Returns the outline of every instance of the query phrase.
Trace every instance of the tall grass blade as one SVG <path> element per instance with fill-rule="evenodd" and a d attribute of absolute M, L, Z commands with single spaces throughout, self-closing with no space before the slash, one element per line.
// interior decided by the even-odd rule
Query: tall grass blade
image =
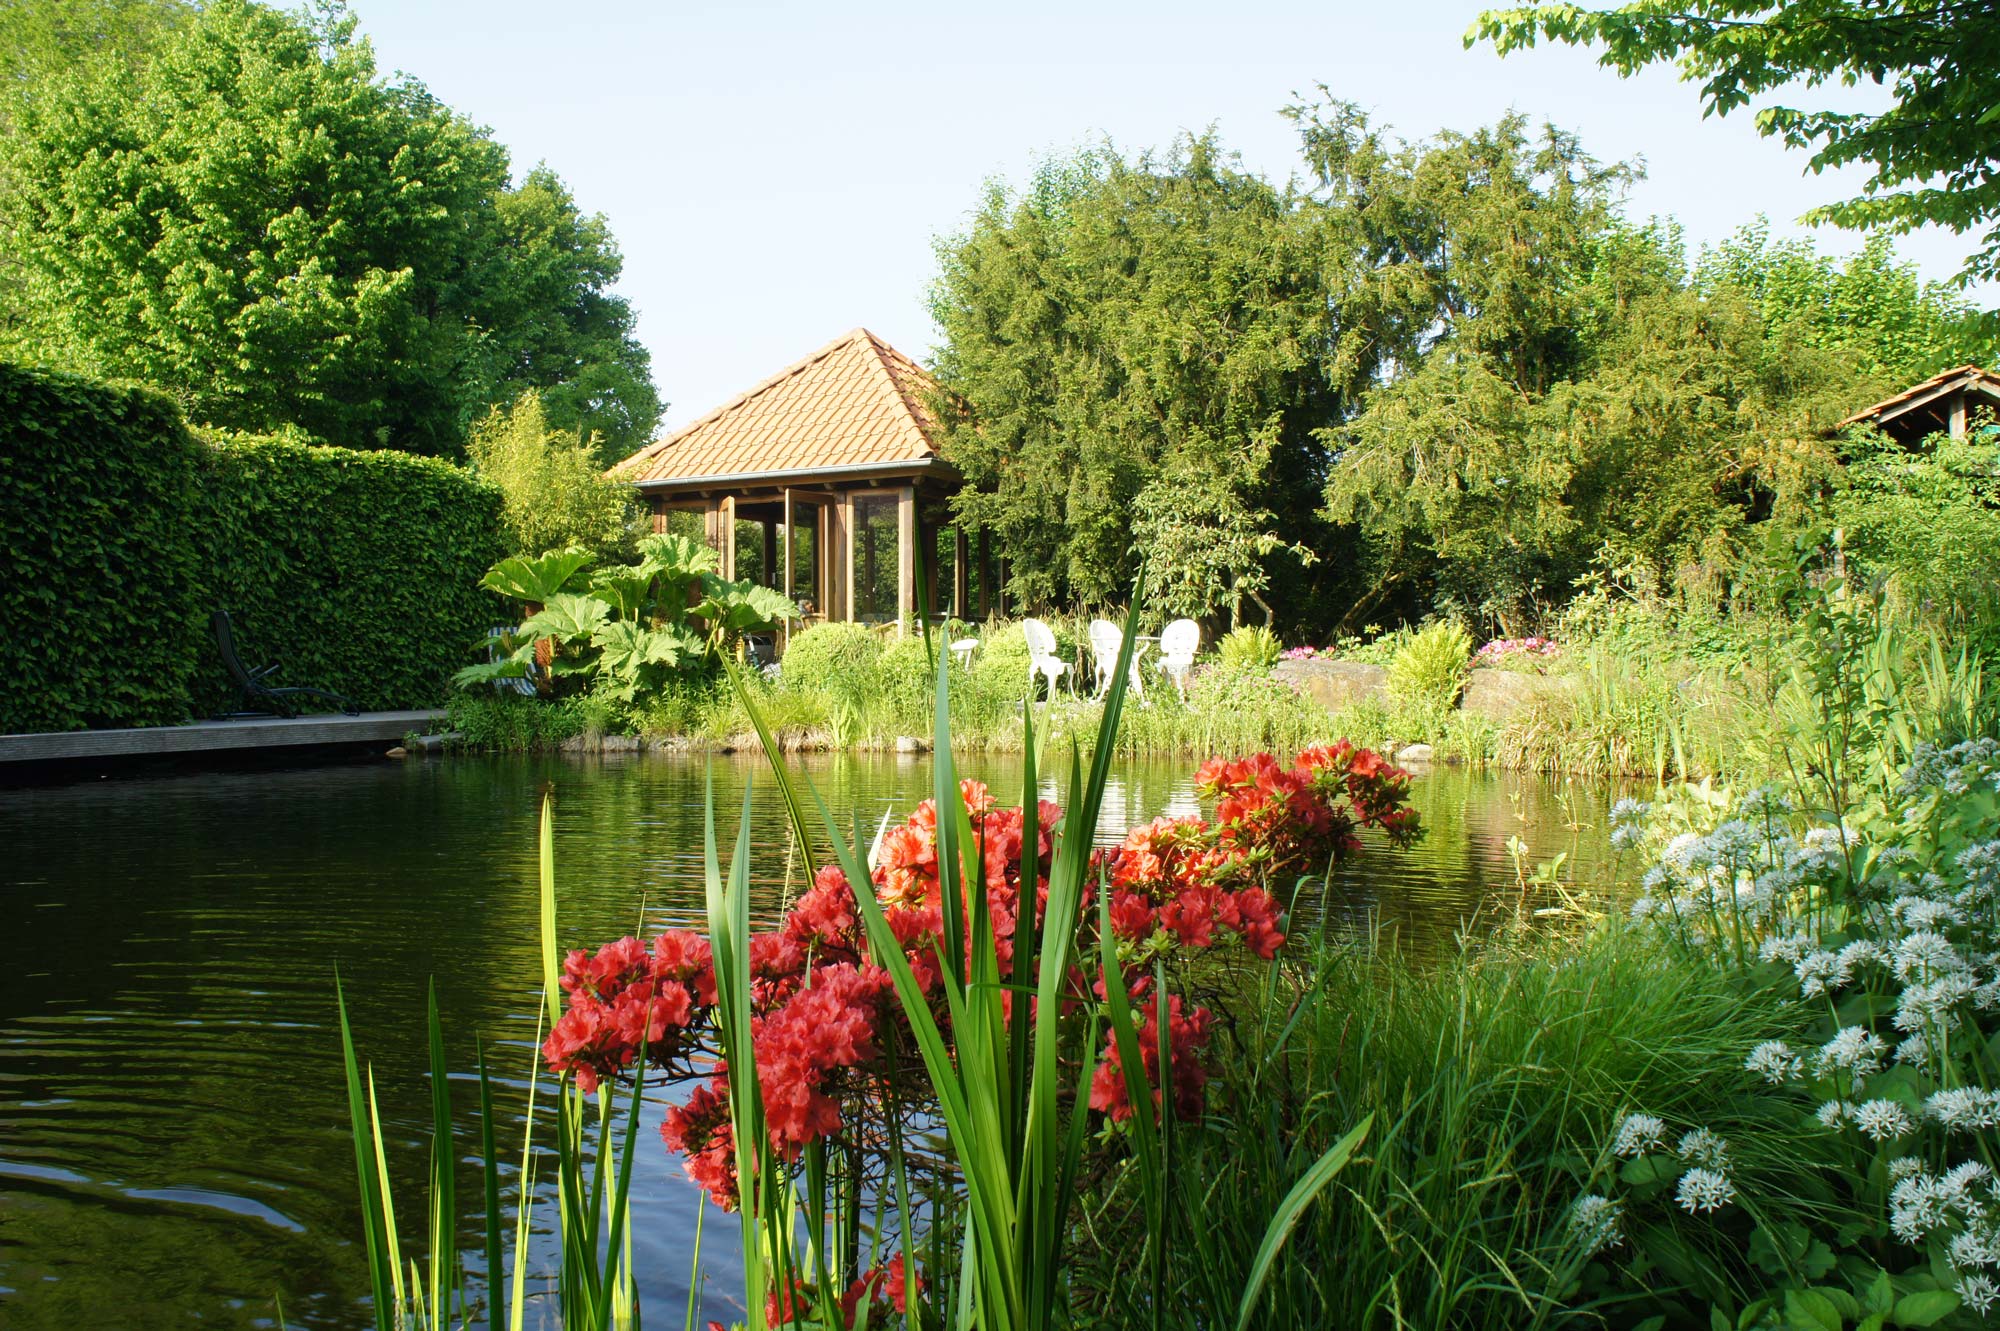
<path fill-rule="evenodd" d="M 350 1121 L 363 1214 L 363 1224 L 375 1321 L 378 1331 L 391 1331 L 393 1313 L 383 1231 L 382 1208 L 373 1161 L 372 1139 L 367 1128 L 367 1107 L 341 984 L 336 971 L 336 993 Z"/>
<path fill-rule="evenodd" d="M 1324 1153 L 1289 1191 L 1274 1213 L 1253 1261 L 1239 1308 L 1235 1331 L 1249 1331 L 1272 1269 L 1291 1234 L 1308 1206 L 1345 1167 L 1365 1140 L 1372 1126 L 1372 1112 Z"/>

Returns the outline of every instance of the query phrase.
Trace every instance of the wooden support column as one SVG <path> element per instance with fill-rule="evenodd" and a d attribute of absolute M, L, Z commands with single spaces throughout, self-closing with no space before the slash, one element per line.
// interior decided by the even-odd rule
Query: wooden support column
<path fill-rule="evenodd" d="M 902 636 L 912 631 L 921 612 L 917 584 L 917 543 L 921 530 L 913 487 L 904 487 L 897 492 L 898 518 L 898 635 Z"/>
<path fill-rule="evenodd" d="M 990 532 L 983 527 L 979 533 L 977 542 L 980 579 L 978 614 L 983 621 L 995 613 L 997 606 L 994 591 L 993 565 Z"/>
<path fill-rule="evenodd" d="M 1967 393 L 1961 391 L 1950 400 L 1948 422 L 1949 436 L 1955 439 L 1963 439 L 1967 431 Z"/>
<path fill-rule="evenodd" d="M 969 588 L 970 584 L 968 561 L 969 543 L 963 526 L 953 526 L 954 554 L 953 577 L 951 601 L 953 617 L 963 621 L 968 617 Z"/>
<path fill-rule="evenodd" d="M 838 571 L 836 584 L 839 589 L 839 620 L 851 621 L 853 617 L 854 595 L 853 557 L 854 513 L 854 496 L 852 490 L 841 494 L 837 507 L 836 529 L 833 545 L 837 551 Z"/>
<path fill-rule="evenodd" d="M 775 565 L 777 553 L 776 525 L 769 521 L 765 521 L 761 523 L 762 541 L 762 566 L 765 577 L 765 585 L 776 589 L 780 585 Z"/>
<path fill-rule="evenodd" d="M 793 510 L 791 489 L 787 486 L 782 492 L 782 570 L 773 585 L 788 599 L 796 601 L 793 588 L 793 540 L 792 536 Z M 792 621 L 788 615 L 781 627 L 781 653 L 789 643 Z"/>
<path fill-rule="evenodd" d="M 736 579 L 736 500 L 734 496 L 726 496 L 718 502 L 717 517 L 722 540 L 720 547 L 723 579 L 732 581 Z"/>
<path fill-rule="evenodd" d="M 655 535 L 664 534 L 666 530 L 667 511 L 664 499 L 657 498 L 652 501 L 652 530 Z"/>

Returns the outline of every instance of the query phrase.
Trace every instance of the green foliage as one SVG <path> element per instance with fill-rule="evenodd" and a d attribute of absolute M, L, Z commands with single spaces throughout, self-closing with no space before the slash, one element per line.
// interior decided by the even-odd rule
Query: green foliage
<path fill-rule="evenodd" d="M 1473 644 L 1471 634 L 1457 622 L 1437 620 L 1420 628 L 1398 649 L 1388 668 L 1390 697 L 1407 707 L 1440 714 L 1455 706 L 1464 683 Z"/>
<path fill-rule="evenodd" d="M 1967 260 L 1962 277 L 1975 280 L 2000 275 L 2000 179 L 1990 169 L 1995 112 L 1989 93 L 2000 70 L 1986 7 L 1980 4 L 1884 5 L 1858 0 L 1701 0 L 1669 9 L 1642 0 L 1605 11 L 1555 4 L 1486 11 L 1467 35 L 1467 44 L 1489 40 L 1504 54 L 1542 39 L 1603 48 L 1599 63 L 1627 76 L 1656 63 L 1673 62 L 1686 80 L 1700 82 L 1705 114 L 1727 114 L 1760 99 L 1824 85 L 1887 84 L 1889 107 L 1859 112 L 1846 103 L 1815 110 L 1767 102 L 1754 115 L 1758 130 L 1795 148 L 1810 148 L 1813 172 L 1860 163 L 1874 168 L 1859 196 L 1814 209 L 1808 220 L 1900 232 L 1935 223 L 1962 232 L 1984 226 L 1983 247 Z"/>
<path fill-rule="evenodd" d="M 879 668 L 884 649 L 881 637 L 861 624 L 822 622 L 793 637 L 786 648 L 782 663 L 782 676 L 789 687 L 801 690 L 816 690 L 857 703 L 873 694 L 879 683 Z"/>
<path fill-rule="evenodd" d="M 446 701 L 446 731 L 458 733 L 465 748 L 483 752 L 530 752 L 555 750 L 566 740 L 585 733 L 590 723 L 581 699 L 546 700 L 507 693 L 468 690 L 455 692 Z"/>
<path fill-rule="evenodd" d="M 0 136 L 0 224 L 11 316 L 0 323 L 0 352 L 99 377 L 131 378 L 160 386 L 196 420 L 249 432 L 296 425 L 321 440 L 357 447 L 454 454 L 481 410 L 531 387 L 553 387 L 558 428 L 600 431 L 615 448 L 645 438 L 659 414 L 627 307 L 607 291 L 620 263 L 600 219 L 584 219 L 546 170 L 510 190 L 506 152 L 410 78 L 382 79 L 350 16 L 336 7 L 304 18 L 245 0 L 213 0 L 176 23 L 153 24 L 145 8 L 101 5 L 111 57 L 79 63 L 14 101 L 11 131 Z"/>
<path fill-rule="evenodd" d="M 276 682 L 332 689 L 366 708 L 430 706 L 442 701 L 446 682 L 495 621 L 491 600 L 477 588 L 478 576 L 501 550 L 499 493 L 444 461 L 385 452 L 361 452 L 282 441 L 215 438 L 202 453 L 198 503 L 186 537 L 198 558 L 197 586 L 202 623 L 192 697 L 199 715 L 232 707 L 235 695 L 205 628 L 208 609 L 227 608 L 235 623 L 237 649 L 251 667 L 277 661 Z"/>
<path fill-rule="evenodd" d="M 0 547 L 9 553 L 9 589 L 0 640 L 0 731 L 17 732 L 168 723 L 185 718 L 187 689 L 205 619 L 196 589 L 201 548 L 187 538 L 200 452 L 170 405 L 154 395 L 0 363 Z"/>
<path fill-rule="evenodd" d="M 1845 489 L 1835 499 L 1830 517 L 1841 529 L 1851 565 L 1859 576 L 1880 586 L 1897 605 L 1928 614 L 1956 629 L 1976 629 L 1983 644 L 1993 644 L 2000 619 L 2000 590 L 1992 576 L 2000 558 L 2000 443 L 1974 433 L 1966 439 L 1936 438 L 1928 450 L 1911 453 L 1881 438 L 1861 439 L 1850 446 Z"/>
<path fill-rule="evenodd" d="M 1268 668 L 1278 661 L 1282 648 L 1278 639 L 1267 625 L 1240 626 L 1222 637 L 1217 646 L 1218 657 L 1224 670 L 1238 670 Z"/>
<path fill-rule="evenodd" d="M 1311 432 L 1335 399 L 1323 359 L 1332 321 L 1322 278 L 1321 238 L 1289 193 L 1237 168 L 1212 134 L 1183 140 L 1167 154 L 1126 159 L 1108 148 L 1045 164 L 1033 187 L 1019 194 L 993 184 L 966 233 L 941 242 L 931 309 L 947 339 L 935 362 L 947 432 L 945 449 L 970 482 L 955 502 L 963 521 L 995 532 L 1008 557 L 1009 595 L 1030 607 L 1120 600 L 1148 551 L 1143 540 L 1167 540 L 1202 563 L 1167 595 L 1177 604 L 1207 601 L 1241 578 L 1257 579 L 1282 530 L 1313 526 L 1310 476 L 1321 463 Z M 1141 546 L 1134 546 L 1134 503 L 1142 503 Z"/>
<path fill-rule="evenodd" d="M 168 723 L 231 709 L 237 697 L 208 631 L 211 610 L 231 612 L 239 652 L 253 668 L 277 662 L 275 682 L 325 688 L 372 708 L 431 705 L 468 644 L 483 638 L 492 612 L 472 581 L 497 551 L 498 495 L 446 463 L 394 454 L 359 453 L 277 440 L 193 439 L 166 402 L 145 393 L 0 364 L 0 421 L 9 465 L 0 474 L 0 529 L 19 566 L 4 647 L 11 687 L 0 704 L 0 725 L 19 731 Z"/>
<path fill-rule="evenodd" d="M 572 548 L 548 553 L 537 557 L 511 556 L 498 562 L 481 577 L 479 584 L 481 588 L 530 607 L 539 607 L 565 591 L 572 589 L 592 558 L 587 551 Z"/>
<path fill-rule="evenodd" d="M 549 427 L 542 394 L 528 389 L 507 408 L 495 408 L 472 430 L 467 456 L 475 472 L 505 494 L 505 518 L 511 545 L 525 555 L 577 546 L 601 555 L 627 548 L 638 509 L 631 486 L 604 476 L 595 441 Z"/>

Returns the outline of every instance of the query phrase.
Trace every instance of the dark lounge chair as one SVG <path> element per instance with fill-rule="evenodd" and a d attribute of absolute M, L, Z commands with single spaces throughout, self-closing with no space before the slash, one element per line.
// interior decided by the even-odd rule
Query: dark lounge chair
<path fill-rule="evenodd" d="M 230 617 L 226 611 L 218 609 L 213 613 L 211 623 L 217 646 L 224 664 L 240 691 L 247 710 L 229 714 L 233 717 L 264 715 L 291 717 L 300 714 L 295 699 L 320 699 L 348 715 L 358 715 L 358 708 L 343 696 L 328 691 L 306 687 L 278 687 L 266 682 L 278 665 L 268 665 L 255 670 L 247 669 L 235 650 Z"/>

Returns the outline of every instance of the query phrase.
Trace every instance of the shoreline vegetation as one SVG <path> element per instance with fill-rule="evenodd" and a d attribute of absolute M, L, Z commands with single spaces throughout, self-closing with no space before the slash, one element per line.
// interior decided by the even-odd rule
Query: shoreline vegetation
<path fill-rule="evenodd" d="M 805 774 L 790 770 L 745 673 L 728 667 L 814 876 L 775 931 L 751 931 L 746 843 L 727 852 L 708 813 L 708 927 L 608 942 L 562 935 L 545 821 L 542 857 L 547 1079 L 563 1198 L 555 1282 L 568 1318 L 628 1326 L 636 1293 L 622 1251 L 638 1094 L 668 1089 L 667 1148 L 741 1227 L 741 1327 L 1279 1327 L 1978 1327 L 2000 1299 L 2000 1189 L 1988 1157 L 1999 1116 L 2000 956 L 2000 747 L 1982 697 L 1952 696 L 1924 653 L 1892 652 L 1879 607 L 1827 577 L 1797 605 L 1801 652 L 1773 687 L 1772 781 L 1672 783 L 1610 809 L 1616 859 L 1601 882 L 1578 881 L 1560 856 L 1534 866 L 1494 922 L 1452 956 L 1413 958 L 1384 937 L 1292 936 L 1291 901 L 1323 886 L 1363 825 L 1412 836 L 1405 772 L 1348 744 L 1202 764 L 1202 815 L 1155 820 L 1103 854 L 1060 829 L 1094 824 L 1125 692 L 1114 685 L 1091 757 L 1069 747 L 1069 807 L 1039 801 L 1032 758 L 1020 809 L 955 769 L 950 668 L 934 677 L 936 794 L 900 825 L 841 833 Z M 520 1305 L 528 1214 L 486 1134 L 487 1271 L 510 1271 Z M 458 1256 L 433 1218 L 425 1326 L 501 1316 L 502 1294 L 468 1294 Z M 353 1123 L 372 1252 L 395 1253 L 382 1147 L 357 1088 Z M 401 1326 L 424 1270 L 407 1248 L 408 1289 L 382 1269 L 377 1323 Z M 452 1132 L 448 1093 L 437 1101 L 437 1141 Z"/>

